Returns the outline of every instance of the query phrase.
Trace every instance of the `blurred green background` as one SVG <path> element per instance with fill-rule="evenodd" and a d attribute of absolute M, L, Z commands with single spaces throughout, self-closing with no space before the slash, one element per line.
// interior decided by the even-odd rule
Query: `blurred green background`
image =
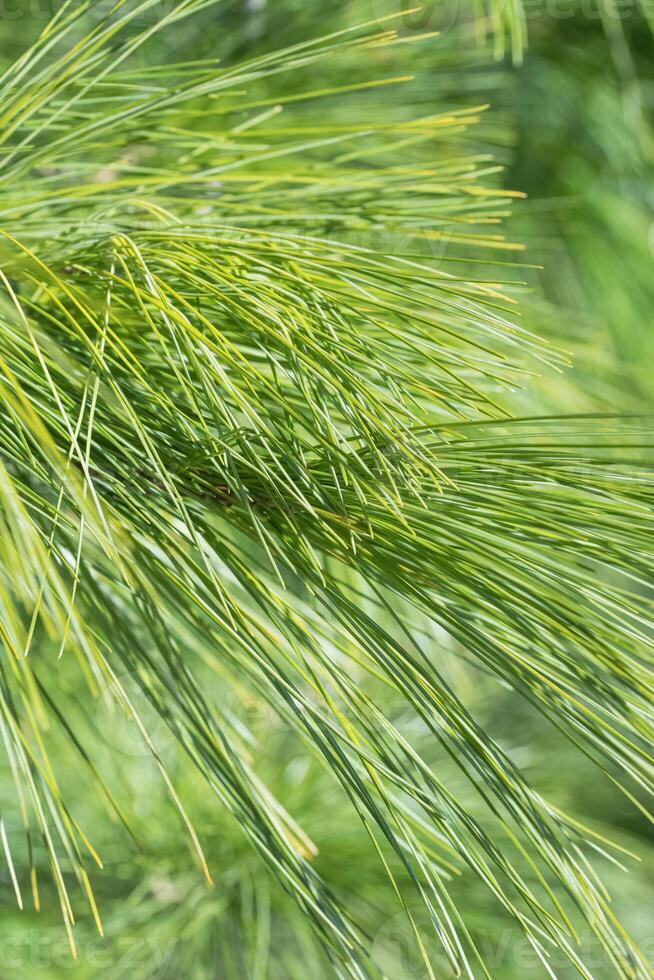
<path fill-rule="evenodd" d="M 508 221 L 508 236 L 527 245 L 516 291 L 527 327 L 552 339 L 570 353 L 572 365 L 564 376 L 546 372 L 534 379 L 528 402 L 546 412 L 651 411 L 654 395 L 654 45 L 645 7 L 573 0 L 548 4 L 530 0 L 523 13 L 528 47 L 521 56 L 519 17 L 509 0 L 486 11 L 470 0 L 454 0 L 410 12 L 408 3 L 368 0 L 324 4 L 318 0 L 231 0 L 183 23 L 173 36 L 158 36 L 142 56 L 155 60 L 219 57 L 227 61 L 399 12 L 402 33 L 442 31 L 432 44 L 394 49 L 394 63 L 352 65 L 362 78 L 393 72 L 415 76 L 408 85 L 361 96 L 380 112 L 410 115 L 489 103 L 477 128 L 463 137 L 471 151 L 491 155 L 502 165 L 491 179 L 528 194 Z M 209 890 L 194 867 L 182 829 L 152 761 L 135 731 L 102 703 L 95 707 L 79 699 L 77 725 L 95 746 L 94 761 L 120 805 L 121 817 L 80 777 L 78 756 L 62 733 L 52 732 L 51 754 L 62 761 L 62 788 L 104 859 L 105 871 L 94 878 L 107 939 L 97 938 L 90 914 L 80 907 L 78 962 L 71 961 L 54 894 L 44 887 L 41 914 L 16 910 L 6 868 L 1 870 L 0 977 L 226 978 L 304 978 L 336 975 L 292 902 L 269 876 L 230 817 L 219 811 L 215 800 L 153 718 L 151 731 L 203 842 L 217 884 Z M 384 884 L 384 873 L 347 801 L 318 763 L 300 751 L 295 736 L 257 702 L 224 691 L 225 711 L 247 730 L 253 764 L 320 849 L 315 864 L 367 929 L 373 952 L 391 978 L 421 978 L 426 973 L 409 948 L 410 932 Z M 538 716 L 464 662 L 455 660 L 443 638 L 433 637 L 443 661 L 478 718 L 548 797 L 639 856 L 626 872 L 608 865 L 604 872 L 617 911 L 651 957 L 654 953 L 651 879 L 654 873 L 654 836 L 643 816 Z M 497 980 L 539 977 L 544 973 L 510 923 L 502 919 L 478 885 L 462 877 L 453 888 Z M 0 56 L 4 63 L 20 53 L 51 12 L 47 0 L 0 4 Z M 411 731 L 412 738 L 463 797 L 467 791 L 455 766 L 428 744 L 426 732 Z M 5 761 L 0 764 L 0 804 L 8 822 L 17 804 Z M 585 936 L 579 938 L 595 977 L 612 975 Z M 60 682 L 75 700 L 74 667 L 62 669 Z M 339 81 L 315 78 L 315 88 Z M 447 241 L 438 256 L 448 261 Z M 570 968 L 555 962 L 564 978 Z"/>

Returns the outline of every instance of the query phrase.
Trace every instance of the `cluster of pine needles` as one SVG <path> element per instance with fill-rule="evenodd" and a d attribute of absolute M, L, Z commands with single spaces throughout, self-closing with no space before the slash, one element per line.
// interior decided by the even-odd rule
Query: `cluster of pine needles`
<path fill-rule="evenodd" d="M 78 911 L 85 903 L 102 934 L 103 856 L 72 792 L 95 793 L 112 836 L 158 835 L 129 816 L 98 758 L 99 731 L 125 714 L 178 815 L 173 838 L 188 841 L 187 873 L 226 894 L 232 862 L 265 868 L 265 894 L 280 887 L 299 911 L 295 941 L 319 945 L 331 976 L 366 978 L 385 974 L 369 919 L 330 878 L 330 854 L 318 848 L 278 775 L 259 767 L 270 733 L 281 732 L 286 766 L 309 766 L 317 800 L 335 798 L 353 840 L 351 861 L 384 892 L 372 900 L 400 915 L 424 976 L 492 976 L 465 893 L 525 939 L 543 975 L 554 975 L 553 954 L 590 979 L 578 936 L 588 929 L 619 977 L 649 977 L 648 964 L 617 918 L 595 867 L 632 859 L 538 788 L 515 754 L 483 725 L 472 691 L 458 683 L 457 662 L 495 697 L 540 717 L 644 814 L 651 791 L 654 523 L 650 426 L 640 417 L 541 416 L 523 408 L 534 375 L 564 369 L 567 356 L 529 330 L 520 314 L 520 250 L 500 230 L 515 195 L 499 187 L 495 166 L 468 135 L 484 105 L 412 112 L 404 74 L 388 74 L 400 51 L 438 47 L 431 33 L 405 35 L 392 15 L 238 61 L 152 59 L 149 49 L 216 5 L 213 0 L 180 0 L 161 11 L 152 0 L 112 5 L 64 2 L 0 81 L 0 727 L 4 749 L 1 838 L 8 882 L 21 909 L 56 902 L 74 956 Z M 251 915 L 259 924 L 248 977 L 293 975 L 281 960 L 266 967 L 265 902 L 258 891 Z M 144 718 L 157 717 L 176 753 L 171 766 Z M 205 855 L 207 839 L 234 840 L 219 868 Z M 242 707 L 254 703 L 265 722 L 255 731 Z M 193 821 L 193 794 L 201 796 L 203 830 Z"/>

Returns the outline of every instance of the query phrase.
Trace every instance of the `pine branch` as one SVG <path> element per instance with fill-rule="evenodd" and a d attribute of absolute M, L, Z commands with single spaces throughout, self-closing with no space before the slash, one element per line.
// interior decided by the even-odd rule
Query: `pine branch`
<path fill-rule="evenodd" d="M 28 835 L 42 834 L 71 945 L 75 918 L 64 872 L 71 869 L 95 909 L 87 868 L 95 853 L 60 793 L 43 734 L 50 718 L 67 726 L 65 707 L 49 694 L 51 673 L 72 656 L 94 697 L 110 685 L 149 745 L 206 878 L 211 879 L 200 839 L 120 677 L 127 670 L 191 761 L 315 929 L 339 976 L 375 976 L 365 935 L 315 868 L 312 843 L 259 777 L 237 731 L 200 680 L 200 666 L 255 692 L 325 766 L 359 818 L 403 905 L 421 901 L 452 971 L 473 977 L 487 969 L 447 884 L 448 862 L 477 878 L 530 942 L 545 970 L 549 948 L 560 949 L 582 976 L 592 976 L 575 949 L 574 915 L 588 923 L 620 977 L 647 976 L 647 965 L 613 916 L 606 893 L 590 873 L 587 854 L 600 847 L 592 833 L 543 797 L 465 705 L 412 625 L 419 617 L 447 632 L 450 656 L 467 655 L 534 706 L 631 796 L 651 791 L 652 479 L 646 424 L 637 420 L 512 418 L 506 394 L 540 364 L 560 366 L 566 358 L 514 322 L 511 286 L 450 273 L 426 257 L 352 243 L 352 231 L 372 226 L 396 242 L 408 233 L 417 243 L 444 238 L 462 250 L 512 248 L 495 230 L 513 196 L 487 185 L 485 161 L 461 154 L 461 133 L 478 118 L 478 110 L 407 119 L 359 119 L 355 110 L 318 115 L 324 90 L 279 109 L 279 80 L 398 43 L 392 22 L 344 31 L 228 67 L 195 63 L 145 68 L 129 61 L 152 36 L 207 6 L 206 0 L 179 2 L 155 27 L 131 28 L 152 1 L 120 5 L 81 34 L 86 6 L 65 5 L 37 42 L 0 80 L 0 273 L 3 289 L 0 317 L 2 628 L 1 728 Z M 465 791 L 454 791 L 356 679 L 355 665 L 393 691 L 465 778 Z M 357 81 L 335 88 L 327 81 L 328 98 L 356 99 Z"/>

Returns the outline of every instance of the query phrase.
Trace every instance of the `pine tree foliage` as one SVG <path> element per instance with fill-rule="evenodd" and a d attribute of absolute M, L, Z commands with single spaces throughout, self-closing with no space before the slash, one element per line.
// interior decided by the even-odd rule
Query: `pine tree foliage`
<path fill-rule="evenodd" d="M 16 900 L 39 906 L 41 866 L 49 866 L 72 947 L 76 905 L 84 895 L 101 927 L 93 887 L 101 859 L 60 788 L 48 732 L 60 727 L 85 763 L 84 776 L 112 799 L 52 677 L 70 662 L 91 700 L 110 690 L 149 745 L 202 872 L 211 881 L 201 839 L 122 678 L 129 674 L 220 803 L 312 924 L 338 976 L 378 976 L 369 941 L 345 902 L 316 870 L 314 845 L 285 804 L 260 777 L 242 725 L 213 696 L 211 682 L 257 695 L 317 759 L 346 798 L 402 910 L 423 906 L 454 975 L 491 976 L 450 887 L 451 874 L 468 874 L 527 938 L 547 973 L 550 951 L 561 950 L 582 976 L 592 976 L 576 948 L 576 922 L 590 927 L 620 977 L 648 977 L 648 966 L 617 920 L 591 862 L 613 847 L 545 797 L 469 709 L 442 665 L 447 658 L 468 658 L 548 719 L 642 810 L 651 788 L 653 495 L 648 424 L 639 418 L 514 416 L 512 396 L 537 370 L 561 368 L 566 358 L 521 325 L 514 298 L 513 246 L 497 231 L 513 196 L 493 186 L 488 161 L 464 148 L 479 106 L 415 117 L 403 112 L 367 116 L 359 92 L 404 81 L 402 77 L 352 78 L 352 66 L 406 43 L 391 17 L 231 64 L 139 61 L 146 46 L 209 6 L 206 0 L 182 0 L 151 22 L 152 0 L 118 4 L 89 22 L 94 5 L 63 3 L 37 40 L 0 79 L 0 483 L 0 629 L 3 645 L 0 726 L 24 826 L 1 838 Z M 392 692 L 464 779 L 447 780 L 384 710 L 378 689 Z M 464 259 L 486 254 L 485 279 L 465 262 L 432 260 L 422 246 L 443 240 Z M 372 232 L 386 235 L 388 249 L 365 244 Z"/>

